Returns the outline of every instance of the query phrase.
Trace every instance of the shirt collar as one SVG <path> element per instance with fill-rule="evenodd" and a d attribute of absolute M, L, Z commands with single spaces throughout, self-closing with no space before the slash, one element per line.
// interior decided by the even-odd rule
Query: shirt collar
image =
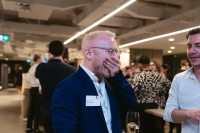
<path fill-rule="evenodd" d="M 53 58 L 48 61 L 49 62 L 61 62 L 63 61 L 59 59 L 55 59 Z"/>
<path fill-rule="evenodd" d="M 80 65 L 80 66 L 88 75 L 92 80 L 94 82 L 98 82 L 99 80 L 92 71 L 91 71 L 81 64 Z"/>
<path fill-rule="evenodd" d="M 189 69 L 185 71 L 188 71 L 189 75 L 189 77 L 194 79 L 195 78 L 196 78 L 194 71 L 194 68 L 192 67 Z"/>

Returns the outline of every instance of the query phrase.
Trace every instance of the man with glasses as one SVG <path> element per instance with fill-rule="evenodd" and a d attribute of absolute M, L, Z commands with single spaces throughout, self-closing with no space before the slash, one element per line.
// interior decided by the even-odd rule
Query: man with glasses
<path fill-rule="evenodd" d="M 111 32 L 107 31 L 97 31 L 90 33 L 83 38 L 82 45 L 82 49 L 84 58 L 84 62 L 80 66 L 77 72 L 73 75 L 67 79 L 58 84 L 55 90 L 52 101 L 52 107 L 53 127 L 56 133 L 121 133 L 122 131 L 120 119 L 120 113 L 119 109 L 126 111 L 134 109 L 137 103 L 135 95 L 133 90 L 125 78 L 120 70 L 119 50 L 115 39 L 115 35 Z"/>

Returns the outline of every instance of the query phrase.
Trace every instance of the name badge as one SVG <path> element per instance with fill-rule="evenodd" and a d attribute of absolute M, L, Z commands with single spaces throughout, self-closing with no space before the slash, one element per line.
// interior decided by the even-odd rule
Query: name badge
<path fill-rule="evenodd" d="M 100 97 L 98 96 L 88 96 L 87 94 L 86 99 L 86 106 L 100 106 Z"/>

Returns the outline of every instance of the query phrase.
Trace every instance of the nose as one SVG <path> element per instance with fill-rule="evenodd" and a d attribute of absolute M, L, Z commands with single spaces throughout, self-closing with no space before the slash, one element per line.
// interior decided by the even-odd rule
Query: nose
<path fill-rule="evenodd" d="M 190 55 L 191 54 L 196 52 L 196 49 L 193 45 L 191 48 L 187 49 L 187 51 Z"/>
<path fill-rule="evenodd" d="M 120 54 L 119 53 L 115 53 L 115 55 L 119 60 L 120 58 Z"/>
<path fill-rule="evenodd" d="M 118 58 L 119 60 L 120 56 L 120 53 L 117 51 L 113 51 L 112 56 L 114 56 Z"/>

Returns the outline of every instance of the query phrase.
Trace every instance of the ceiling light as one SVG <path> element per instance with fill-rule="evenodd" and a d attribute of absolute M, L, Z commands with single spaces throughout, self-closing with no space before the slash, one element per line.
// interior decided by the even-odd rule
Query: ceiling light
<path fill-rule="evenodd" d="M 174 38 L 170 38 L 168 39 L 170 42 L 174 41 Z"/>
<path fill-rule="evenodd" d="M 170 49 L 175 49 L 175 47 L 173 46 L 171 46 Z"/>
<path fill-rule="evenodd" d="M 172 53 L 172 50 L 168 50 L 168 53 Z"/>
<path fill-rule="evenodd" d="M 75 39 L 81 35 L 95 27 L 106 20 L 114 15 L 125 8 L 137 0 L 130 0 L 124 4 L 116 9 L 110 13 L 106 15 L 106 16 L 94 23 L 88 27 L 79 32 L 64 42 L 64 44 L 67 44 Z"/>
<path fill-rule="evenodd" d="M 182 33 L 187 32 L 192 29 L 195 28 L 200 28 L 200 26 L 195 26 L 197 27 L 193 27 L 186 29 L 185 29 L 178 31 L 173 32 L 161 35 L 160 35 L 153 37 L 148 38 L 136 41 L 125 44 L 120 45 L 119 48 L 122 48 L 137 44 L 149 41 L 162 38 L 174 35 Z"/>

